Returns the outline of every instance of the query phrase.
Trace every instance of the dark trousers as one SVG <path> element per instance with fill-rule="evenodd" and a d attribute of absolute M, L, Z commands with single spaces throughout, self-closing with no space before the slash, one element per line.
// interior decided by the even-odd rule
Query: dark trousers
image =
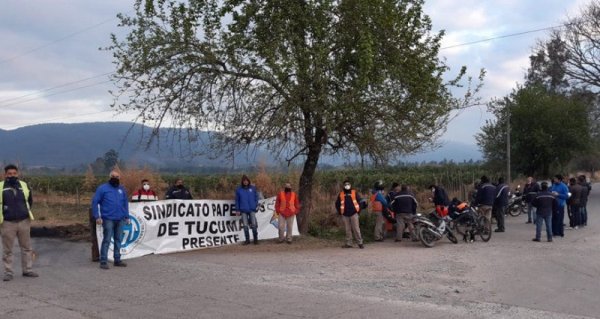
<path fill-rule="evenodd" d="M 573 205 L 571 207 L 571 222 L 570 220 L 571 227 L 581 226 L 581 209 L 579 206 Z"/>
<path fill-rule="evenodd" d="M 581 222 L 583 226 L 587 226 L 587 209 L 586 205 L 585 205 L 580 208 L 581 214 Z"/>
<path fill-rule="evenodd" d="M 99 261 L 99 255 L 98 242 L 96 230 L 96 221 L 93 216 L 92 210 L 90 207 L 89 212 L 89 222 L 90 230 L 91 252 L 91 258 L 93 262 L 95 262 Z"/>
<path fill-rule="evenodd" d="M 505 212 L 505 207 L 503 206 L 493 206 L 493 214 L 496 219 L 497 223 L 497 228 L 500 230 L 505 230 L 504 218 Z"/>
<path fill-rule="evenodd" d="M 558 209 L 553 212 L 552 217 L 552 230 L 553 236 L 559 236 L 564 237 L 564 213 L 565 207 L 563 206 L 559 206 Z"/>

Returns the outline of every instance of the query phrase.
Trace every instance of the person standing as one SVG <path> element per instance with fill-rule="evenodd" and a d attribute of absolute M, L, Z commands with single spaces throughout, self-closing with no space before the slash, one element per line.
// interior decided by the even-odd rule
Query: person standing
<path fill-rule="evenodd" d="M 189 200 L 193 199 L 191 193 L 188 188 L 184 187 L 183 179 L 179 178 L 177 178 L 174 185 L 168 189 L 168 190 L 165 196 L 165 199 L 174 199 Z"/>
<path fill-rule="evenodd" d="M 108 262 L 108 251 L 112 239 L 114 241 L 113 254 L 115 267 L 127 267 L 126 263 L 122 261 L 120 252 L 123 232 L 123 226 L 130 223 L 129 214 L 128 197 L 125 189 L 120 184 L 120 172 L 113 170 L 109 176 L 110 178 L 108 182 L 103 184 L 98 187 L 92 200 L 92 205 L 93 215 L 97 224 L 102 226 L 103 236 L 100 252 L 100 268 L 105 269 L 109 269 Z"/>
<path fill-rule="evenodd" d="M 589 194 L 591 190 L 591 184 L 587 182 L 586 177 L 585 175 L 580 175 L 578 178 L 578 182 L 582 187 L 581 208 L 580 207 L 581 215 L 581 227 L 583 227 L 587 226 L 587 205 Z"/>
<path fill-rule="evenodd" d="M 343 189 L 338 196 L 335 203 L 336 210 L 341 215 L 345 227 L 346 241 L 342 248 L 352 248 L 352 237 L 356 240 L 360 249 L 364 249 L 363 241 L 360 230 L 359 219 L 359 215 L 361 208 L 361 198 L 357 191 L 353 189 L 349 180 L 345 180 L 343 183 Z"/>
<path fill-rule="evenodd" d="M 19 173 L 17 165 L 9 164 L 4 168 L 5 176 L 5 180 L 0 182 L 0 230 L 2 239 L 4 268 L 5 272 L 3 280 L 8 281 L 12 280 L 14 275 L 12 266 L 13 260 L 13 246 L 16 237 L 18 241 L 21 252 L 21 259 L 22 275 L 25 277 L 38 277 L 38 274 L 32 271 L 33 259 L 33 249 L 32 251 L 30 232 L 31 222 L 34 218 L 31 209 L 33 203 L 31 192 L 27 184 L 19 179 Z"/>
<path fill-rule="evenodd" d="M 374 185 L 373 193 L 370 198 L 372 210 L 376 217 L 375 223 L 374 236 L 374 240 L 378 242 L 384 241 L 385 231 L 384 232 L 385 221 L 383 213 L 388 210 L 388 203 L 384 195 L 384 189 L 383 182 L 379 179 Z"/>
<path fill-rule="evenodd" d="M 553 211 L 552 220 L 552 228 L 553 236 L 556 237 L 557 236 L 564 237 L 564 211 L 567 199 L 568 199 L 568 187 L 564 184 L 562 175 L 558 174 L 551 179 L 553 184 L 550 190 L 553 195 L 557 198 L 558 202 L 557 208 Z"/>
<path fill-rule="evenodd" d="M 546 228 L 547 242 L 553 242 L 552 221 L 552 217 L 553 213 L 558 207 L 558 201 L 552 193 L 548 191 L 548 184 L 545 182 L 541 182 L 541 191 L 537 193 L 535 198 L 532 201 L 532 205 L 537 209 L 535 223 L 536 227 L 536 231 L 535 238 L 532 240 L 538 242 L 541 240 L 541 235 L 542 223 L 545 223 Z"/>
<path fill-rule="evenodd" d="M 531 223 L 536 221 L 536 208 L 532 204 L 533 198 L 534 200 L 539 190 L 539 186 L 535 180 L 531 176 L 527 178 L 527 182 L 525 185 L 523 193 L 524 193 L 524 199 L 527 204 L 528 208 L 528 219 L 526 223 Z"/>
<path fill-rule="evenodd" d="M 504 182 L 504 178 L 500 177 L 498 180 L 498 184 L 495 191 L 496 193 L 493 206 L 493 210 L 497 223 L 497 228 L 494 232 L 505 232 L 505 227 L 504 220 L 506 209 L 508 205 L 508 199 L 509 187 Z"/>
<path fill-rule="evenodd" d="M 154 201 L 158 200 L 158 197 L 156 193 L 152 190 L 149 182 L 147 179 L 143 179 L 142 182 L 142 188 L 141 188 L 134 192 L 131 199 L 132 202 L 141 202 Z"/>
<path fill-rule="evenodd" d="M 279 243 L 283 243 L 285 240 L 288 244 L 292 244 L 292 239 L 293 227 L 295 219 L 295 215 L 300 211 L 300 205 L 298 197 L 296 193 L 292 191 L 291 183 L 286 183 L 284 186 L 284 190 L 280 192 L 277 196 L 275 204 L 275 210 L 278 215 L 278 227 Z"/>
<path fill-rule="evenodd" d="M 249 225 L 252 230 L 254 240 L 253 242 L 256 246 L 258 243 L 258 235 L 256 213 L 257 212 L 259 196 L 256 187 L 252 185 L 250 180 L 246 175 L 242 175 L 241 184 L 235 191 L 236 216 L 242 216 L 242 220 L 245 238 L 244 246 L 250 244 Z"/>
<path fill-rule="evenodd" d="M 397 223 L 396 224 L 396 242 L 400 242 L 403 237 L 404 229 L 408 228 L 410 236 L 414 239 L 416 238 L 414 232 L 413 218 L 416 213 L 418 203 L 412 192 L 410 192 L 407 185 L 402 185 L 398 194 L 394 198 L 394 199 L 390 205 L 395 214 Z"/>
<path fill-rule="evenodd" d="M 580 210 L 582 198 L 583 188 L 580 184 L 577 183 L 577 179 L 573 177 L 569 181 L 569 191 L 571 195 L 568 200 L 569 207 L 571 212 L 570 219 L 570 225 L 571 229 L 578 229 L 581 223 L 581 214 Z"/>
<path fill-rule="evenodd" d="M 431 200 L 435 206 L 436 213 L 442 218 L 445 218 L 448 214 L 448 208 L 450 201 L 448 196 L 444 188 L 438 185 L 430 185 L 429 188 L 432 193 L 432 198 L 430 198 L 430 202 Z"/>
<path fill-rule="evenodd" d="M 487 218 L 488 222 L 492 223 L 491 222 L 492 207 L 494 203 L 496 194 L 496 186 L 492 185 L 488 177 L 483 175 L 477 189 L 476 198 L 475 202 L 473 206 L 478 206 L 478 212 Z"/>

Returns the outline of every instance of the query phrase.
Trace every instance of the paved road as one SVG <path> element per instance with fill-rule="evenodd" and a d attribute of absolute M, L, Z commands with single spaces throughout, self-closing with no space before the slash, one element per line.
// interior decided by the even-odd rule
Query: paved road
<path fill-rule="evenodd" d="M 331 247 L 301 248 L 297 245 L 280 245 L 265 243 L 255 247 L 230 247 L 179 254 L 148 256 L 128 261 L 129 267 L 103 271 L 88 260 L 88 244 L 37 238 L 34 243 L 38 257 L 34 267 L 41 277 L 34 279 L 17 276 L 12 282 L 0 282 L 0 318 L 324 318 L 583 318 L 600 317 L 600 198 L 597 184 L 590 197 L 590 226 L 582 230 L 568 230 L 564 239 L 556 239 L 554 243 L 532 243 L 534 227 L 526 224 L 523 216 L 507 219 L 507 233 L 494 235 L 490 243 L 452 244 L 445 240 L 428 250 L 419 244 L 386 242 L 367 245 L 365 250 Z"/>

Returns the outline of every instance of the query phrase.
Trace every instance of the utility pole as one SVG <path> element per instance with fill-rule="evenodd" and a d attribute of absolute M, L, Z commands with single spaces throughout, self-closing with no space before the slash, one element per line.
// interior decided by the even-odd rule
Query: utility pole
<path fill-rule="evenodd" d="M 507 135 L 506 133 L 507 139 L 507 184 L 510 185 L 512 181 L 511 176 L 511 146 L 510 125 L 510 110 L 508 110 L 507 115 Z"/>

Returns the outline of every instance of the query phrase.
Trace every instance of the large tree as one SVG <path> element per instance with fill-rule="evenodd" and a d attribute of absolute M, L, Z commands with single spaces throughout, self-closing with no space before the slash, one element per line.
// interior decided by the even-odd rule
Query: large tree
<path fill-rule="evenodd" d="M 208 143 L 212 150 L 227 153 L 241 145 L 252 146 L 265 145 L 288 162 L 300 157 L 304 162 L 299 188 L 299 197 L 304 204 L 298 217 L 301 232 L 307 232 L 310 215 L 313 177 L 321 154 L 356 153 L 380 162 L 398 154 L 413 153 L 434 142 L 445 129 L 452 111 L 470 105 L 481 81 L 473 88 L 464 68 L 449 78 L 449 68 L 438 55 L 443 32 L 431 33 L 431 19 L 422 12 L 423 0 L 384 0 L 374 1 L 352 0 L 247 0 L 229 0 L 147 1 L 137 0 L 133 16 L 120 15 L 122 26 L 130 30 L 123 40 L 113 35 L 111 49 L 115 57 L 116 107 L 139 113 L 139 121 L 159 127 L 170 120 L 175 126 L 215 132 Z"/>

